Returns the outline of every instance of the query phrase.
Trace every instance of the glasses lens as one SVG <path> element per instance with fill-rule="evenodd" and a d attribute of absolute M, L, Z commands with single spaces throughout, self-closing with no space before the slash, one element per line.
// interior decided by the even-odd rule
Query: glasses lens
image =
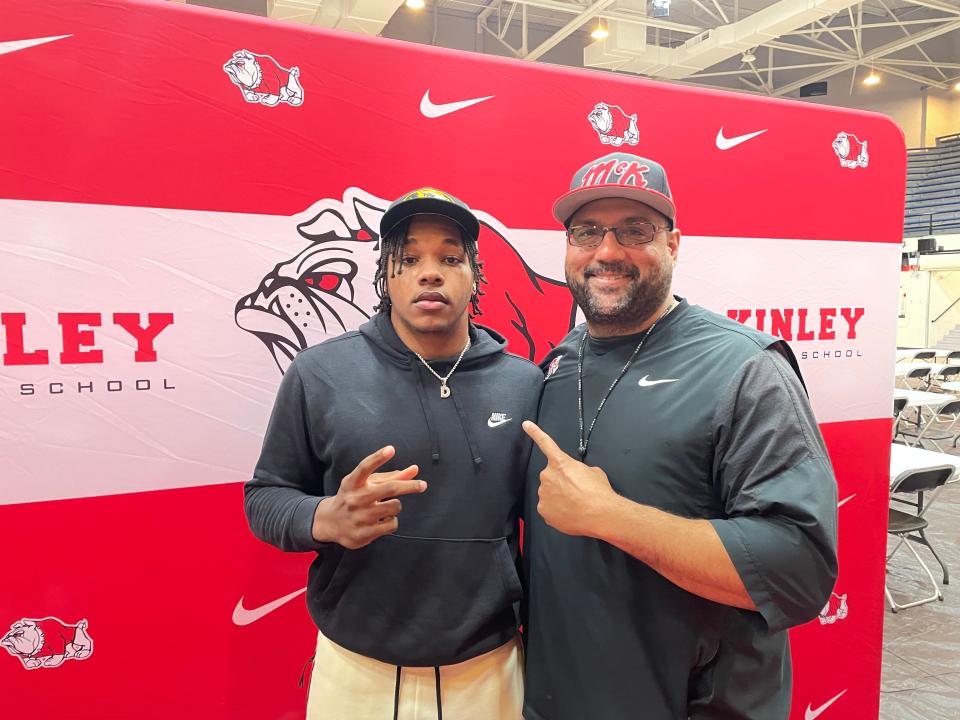
<path fill-rule="evenodd" d="M 601 228 L 595 225 L 581 225 L 579 226 L 572 226 L 568 231 L 568 236 L 572 244 L 579 246 L 587 246 L 599 244 L 601 237 Z"/>
<path fill-rule="evenodd" d="M 621 243 L 625 245 L 632 245 L 643 244 L 651 241 L 656 233 L 656 228 L 653 224 L 645 222 L 632 223 L 627 224 L 617 229 L 618 238 Z"/>

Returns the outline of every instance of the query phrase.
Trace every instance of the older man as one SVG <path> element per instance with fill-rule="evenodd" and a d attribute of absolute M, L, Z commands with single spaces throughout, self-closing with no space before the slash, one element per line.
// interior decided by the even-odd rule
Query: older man
<path fill-rule="evenodd" d="M 533 452 L 528 477 L 526 560 L 530 582 L 525 717 L 529 720 L 740 718 L 771 720 L 790 714 L 790 668 L 787 627 L 813 619 L 829 597 L 836 575 L 836 489 L 832 470 L 792 353 L 785 343 L 675 297 L 670 290 L 681 238 L 664 168 L 651 160 L 617 152 L 583 166 L 553 211 L 566 230 L 565 278 L 586 319 L 542 362 L 547 374 L 537 424 L 524 424 L 542 452 Z"/>

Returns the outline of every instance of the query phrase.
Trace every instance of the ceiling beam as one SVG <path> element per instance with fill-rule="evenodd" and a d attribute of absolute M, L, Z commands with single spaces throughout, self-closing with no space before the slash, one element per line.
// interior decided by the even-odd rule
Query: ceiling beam
<path fill-rule="evenodd" d="M 876 0 L 896 23 L 900 20 L 896 15 L 884 1 L 885 0 Z M 926 60 L 932 62 L 932 60 L 925 50 L 918 44 L 915 47 Z M 901 30 L 905 36 L 909 37 L 912 36 L 905 26 L 900 25 Z M 937 71 L 941 76 L 944 81 L 947 80 L 946 74 L 937 67 Z"/>
<path fill-rule="evenodd" d="M 525 59 L 533 61 L 538 59 L 580 28 L 600 11 L 613 4 L 616 0 L 596 0 L 592 4 L 586 7 L 570 21 L 538 46 L 526 54 Z"/>
<path fill-rule="evenodd" d="M 883 63 L 887 65 L 902 66 L 900 65 L 922 67 L 937 67 L 949 69 L 960 69 L 960 63 L 953 63 L 933 61 L 930 62 L 918 60 L 908 60 L 884 58 Z"/>
<path fill-rule="evenodd" d="M 780 96 L 788 94 L 811 82 L 816 82 L 834 76 L 858 65 L 876 61 L 885 56 L 926 41 L 960 28 L 960 19 L 956 19 L 938 27 L 891 42 L 877 48 L 866 54 L 862 58 L 854 58 L 843 64 L 834 68 L 829 68 L 778 88 L 774 94 Z M 939 83 L 929 79 L 929 84 L 944 88 L 949 86 L 945 83 Z"/>
<path fill-rule="evenodd" d="M 945 82 L 940 82 L 931 78 L 894 67 L 888 66 L 881 62 L 877 62 L 873 67 L 877 70 L 920 83 L 922 85 L 928 85 L 945 89 L 949 89 L 949 84 Z"/>
<path fill-rule="evenodd" d="M 942 11 L 950 13 L 954 15 L 960 15 L 960 9 L 954 0 L 906 0 L 914 5 Z"/>
<path fill-rule="evenodd" d="M 829 51 L 818 48 L 815 48 L 777 41 L 772 41 L 765 44 L 766 46 L 795 53 L 810 55 L 820 58 L 827 58 L 844 61 L 855 60 L 855 56 L 843 53 L 839 51 Z"/>
<path fill-rule="evenodd" d="M 944 17 L 930 18 L 915 20 L 904 20 L 897 22 L 886 22 L 862 23 L 855 25 L 840 24 L 830 26 L 835 30 L 853 30 L 858 27 L 862 30 L 867 30 L 892 27 L 949 22 L 953 20 L 956 16 L 946 16 Z M 790 35 L 813 35 L 820 34 L 824 31 L 821 28 L 809 29 L 810 28 L 791 32 Z"/>
<path fill-rule="evenodd" d="M 661 18 L 648 17 L 639 13 L 619 10 L 606 10 L 597 13 L 597 17 L 605 19 L 641 25 L 694 35 L 701 33 L 705 28 L 701 26 L 679 23 Z M 519 4 L 534 8 L 572 14 L 581 14 L 585 7 L 581 4 L 551 0 L 517 0 Z"/>
<path fill-rule="evenodd" d="M 817 63 L 790 65 L 774 66 L 773 71 L 780 71 L 802 69 L 807 69 L 817 67 L 826 67 L 840 64 L 841 61 L 828 61 Z M 722 71 L 691 75 L 691 79 L 700 79 L 747 74 L 751 72 L 749 68 L 743 68 L 736 70 Z"/>

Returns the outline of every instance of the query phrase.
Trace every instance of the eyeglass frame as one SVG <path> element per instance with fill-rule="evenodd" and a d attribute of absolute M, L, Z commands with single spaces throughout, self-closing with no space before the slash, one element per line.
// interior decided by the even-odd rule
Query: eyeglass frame
<path fill-rule="evenodd" d="M 568 242 L 572 247 L 594 249 L 600 246 L 609 232 L 613 232 L 615 239 L 620 246 L 625 247 L 638 247 L 652 242 L 658 233 L 665 230 L 672 231 L 673 227 L 669 225 L 659 227 L 648 221 L 644 220 L 624 223 L 620 226 L 601 226 L 597 224 L 585 224 L 568 226 L 565 230 L 566 237 Z M 642 225 L 648 225 L 653 228 L 653 232 L 648 240 L 637 243 L 624 243 L 620 237 L 620 228 L 627 225 Z M 572 233 L 574 228 L 586 228 L 590 226 L 601 231 L 598 241 L 594 244 L 575 244 L 572 240 Z"/>

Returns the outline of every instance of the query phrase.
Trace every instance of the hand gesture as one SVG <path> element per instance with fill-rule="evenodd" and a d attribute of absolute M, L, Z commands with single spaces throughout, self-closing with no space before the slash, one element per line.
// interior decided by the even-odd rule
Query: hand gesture
<path fill-rule="evenodd" d="M 366 546 L 381 536 L 395 532 L 398 528 L 398 516 L 402 509 L 399 496 L 425 492 L 428 483 L 415 478 L 418 472 L 418 465 L 412 465 L 402 470 L 381 473 L 373 472 L 394 457 L 395 449 L 391 446 L 386 446 L 364 458 L 342 481 L 337 494 L 320 502 L 314 517 L 313 536 L 319 542 L 335 542 L 350 550 Z"/>
<path fill-rule="evenodd" d="M 540 474 L 537 511 L 548 525 L 565 534 L 598 537 L 598 529 L 604 520 L 609 503 L 617 497 L 604 471 L 597 467 L 590 467 L 566 454 L 551 437 L 531 421 L 525 421 L 521 426 L 547 458 L 547 465 Z"/>

